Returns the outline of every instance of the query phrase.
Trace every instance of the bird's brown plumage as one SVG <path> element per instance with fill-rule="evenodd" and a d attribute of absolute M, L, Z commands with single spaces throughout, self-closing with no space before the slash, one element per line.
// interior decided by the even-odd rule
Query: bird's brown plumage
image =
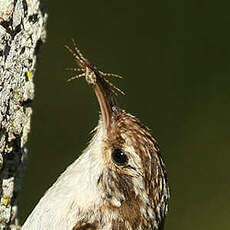
<path fill-rule="evenodd" d="M 108 76 L 119 76 L 120 75 L 106 74 L 98 70 L 85 59 L 75 43 L 75 52 L 67 47 L 75 57 L 83 73 L 80 76 L 84 75 L 88 83 L 93 85 L 100 104 L 104 122 L 108 123 L 106 127 L 107 131 L 103 141 L 102 155 L 105 165 L 104 169 L 97 182 L 97 186 L 104 196 L 105 203 L 98 209 L 103 217 L 103 212 L 108 211 L 116 214 L 117 218 L 112 221 L 112 229 L 151 229 L 158 230 L 163 228 L 165 216 L 167 212 L 169 193 L 167 181 L 167 175 L 163 161 L 156 141 L 150 133 L 149 129 L 144 126 L 139 120 L 124 111 L 119 109 L 115 100 L 114 89 L 119 90 L 104 78 Z M 111 151 L 116 148 L 124 149 L 128 146 L 132 146 L 139 161 L 138 169 L 130 165 L 124 167 L 120 167 L 114 164 L 111 160 Z M 133 178 L 134 176 L 143 178 L 138 182 L 143 184 L 142 188 L 137 186 L 136 182 Z M 97 229 L 102 229 L 103 225 L 97 219 L 97 225 L 93 225 Z M 119 207 L 115 206 L 113 200 L 114 198 L 122 204 Z M 91 70 L 93 74 L 86 76 Z M 136 173 L 130 173 L 130 171 L 136 171 Z"/>
<path fill-rule="evenodd" d="M 101 117 L 95 135 L 86 151 L 82 154 L 80 158 L 71 165 L 48 191 L 39 203 L 25 224 L 23 230 L 43 230 L 50 226 L 50 229 L 91 230 L 162 230 L 163 228 L 168 205 L 169 193 L 166 170 L 156 141 L 152 136 L 149 129 L 144 126 L 138 119 L 119 108 L 116 99 L 116 92 L 121 91 L 108 81 L 107 77 L 120 77 L 119 75 L 103 73 L 90 63 L 82 54 L 75 44 L 74 50 L 67 47 L 74 56 L 80 69 L 72 69 L 81 72 L 73 78 L 85 77 L 86 81 L 91 85 L 95 92 L 101 109 Z M 61 210 L 55 210 L 58 206 Z M 35 226 L 39 223 L 39 229 Z"/>
<path fill-rule="evenodd" d="M 167 209 L 168 194 L 167 177 L 164 164 L 155 139 L 151 135 L 148 129 L 146 128 L 134 117 L 121 110 L 113 119 L 110 133 L 104 140 L 104 155 L 105 167 L 97 182 L 97 185 L 102 194 L 105 194 L 104 198 L 105 202 L 98 210 L 103 217 L 104 211 L 114 213 L 118 217 L 113 220 L 111 229 L 149 229 L 158 230 L 163 224 Z M 139 167 L 144 170 L 139 170 L 136 168 L 127 166 L 123 167 L 116 166 L 111 160 L 110 151 L 111 149 L 118 148 L 125 149 L 127 145 L 131 145 L 135 150 L 135 152 L 140 159 L 140 163 Z M 140 177 L 144 187 L 140 188 L 135 184 L 134 175 L 130 173 L 130 170 L 136 171 L 138 175 L 135 177 Z M 121 202 L 121 206 L 118 207 L 114 205 L 113 198 L 115 198 Z M 99 222 L 96 229 L 102 229 L 104 220 L 102 216 L 101 224 L 99 220 Z M 150 215 L 154 213 L 154 218 Z"/>

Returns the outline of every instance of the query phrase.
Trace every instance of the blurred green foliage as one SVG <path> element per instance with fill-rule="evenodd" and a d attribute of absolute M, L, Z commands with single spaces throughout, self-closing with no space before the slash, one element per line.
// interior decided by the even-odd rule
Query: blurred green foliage
<path fill-rule="evenodd" d="M 84 54 L 102 71 L 121 74 L 125 79 L 113 82 L 126 92 L 127 96 L 119 96 L 118 100 L 122 108 L 136 116 L 152 130 L 153 135 L 157 138 L 167 164 L 171 194 L 169 214 L 166 223 L 166 230 L 205 230 L 230 229 L 229 217 L 230 209 L 230 182 L 228 177 L 230 156 L 229 151 L 230 83 L 230 29 L 229 2 L 201 1 L 139 1 L 133 0 L 101 1 L 43 1 L 48 13 L 48 35 L 46 44 L 42 46 L 34 80 L 36 84 L 36 97 L 33 104 L 32 130 L 28 146 L 29 152 L 29 160 L 22 187 L 19 205 L 21 223 L 30 212 L 43 194 L 59 175 L 82 151 L 86 147 L 90 137 L 89 133 L 97 123 L 99 110 L 95 96 L 84 80 L 66 82 L 71 73 L 65 71 L 65 67 L 73 67 L 76 63 L 64 47 L 65 43 L 71 46 L 71 38 L 76 38 Z"/>

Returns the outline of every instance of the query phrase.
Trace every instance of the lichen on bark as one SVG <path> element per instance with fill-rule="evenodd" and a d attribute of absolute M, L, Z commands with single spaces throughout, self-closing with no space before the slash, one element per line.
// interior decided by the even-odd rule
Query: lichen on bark
<path fill-rule="evenodd" d="M 25 145 L 27 141 L 30 130 L 30 126 L 32 110 L 30 103 L 34 97 L 34 85 L 33 80 L 38 51 L 41 44 L 45 41 L 46 33 L 45 28 L 47 15 L 41 7 L 39 0 L 0 0 L 0 171 L 0 229 L 16 229 L 20 228 L 17 222 L 17 196 L 20 189 L 20 184 L 23 168 L 23 164 L 27 151 Z"/>

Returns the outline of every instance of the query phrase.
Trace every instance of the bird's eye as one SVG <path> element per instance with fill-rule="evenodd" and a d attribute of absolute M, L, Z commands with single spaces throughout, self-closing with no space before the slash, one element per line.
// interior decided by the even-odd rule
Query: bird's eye
<path fill-rule="evenodd" d="M 119 166 L 125 166 L 128 162 L 128 158 L 126 154 L 119 148 L 115 148 L 112 152 L 112 159 L 115 164 Z"/>

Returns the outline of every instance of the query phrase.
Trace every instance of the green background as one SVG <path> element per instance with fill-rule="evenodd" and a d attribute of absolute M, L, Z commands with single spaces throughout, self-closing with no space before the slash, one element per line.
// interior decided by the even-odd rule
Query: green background
<path fill-rule="evenodd" d="M 65 168 L 74 161 L 86 146 L 90 138 L 89 132 L 97 125 L 99 108 L 94 94 L 83 79 L 69 83 L 65 81 L 72 75 L 64 69 L 75 66 L 73 59 L 64 47 L 65 44 L 72 45 L 71 39 L 75 38 L 86 57 L 103 71 L 121 74 L 125 79 L 112 81 L 126 92 L 126 96 L 119 96 L 118 100 L 122 108 L 136 116 L 152 130 L 153 135 L 157 138 L 167 164 L 171 195 L 169 211 L 165 230 L 205 230 L 230 229 L 229 217 L 230 213 L 229 148 L 230 86 L 230 26 L 229 6 L 227 2 L 202 0 L 148 1 L 121 0 L 111 1 L 49 1 L 43 2 L 49 15 L 47 28 L 48 32 L 47 43 L 42 46 L 34 80 L 36 84 L 36 97 L 32 104 L 33 109 L 32 128 L 28 145 L 29 157 L 19 202 L 19 215 L 22 223 L 39 199 Z"/>

